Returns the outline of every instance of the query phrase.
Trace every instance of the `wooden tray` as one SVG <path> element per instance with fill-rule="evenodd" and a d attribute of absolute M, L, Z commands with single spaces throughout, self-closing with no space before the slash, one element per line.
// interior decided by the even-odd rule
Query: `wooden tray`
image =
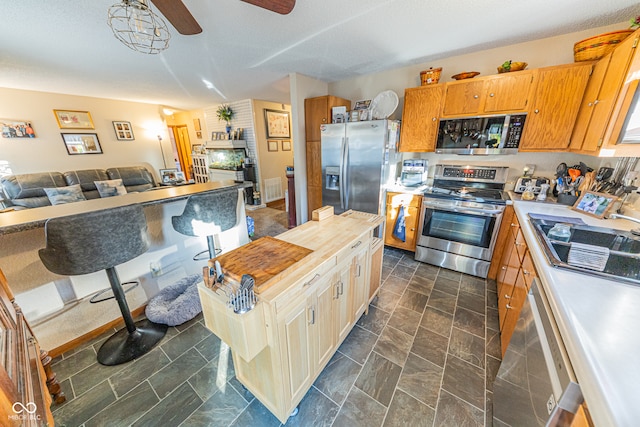
<path fill-rule="evenodd" d="M 255 279 L 254 290 L 256 294 L 268 288 L 263 285 L 273 277 L 314 251 L 309 249 L 268 236 L 265 236 L 225 254 L 217 257 L 212 261 L 219 261 L 226 278 L 240 282 L 243 274 L 250 274 Z"/>

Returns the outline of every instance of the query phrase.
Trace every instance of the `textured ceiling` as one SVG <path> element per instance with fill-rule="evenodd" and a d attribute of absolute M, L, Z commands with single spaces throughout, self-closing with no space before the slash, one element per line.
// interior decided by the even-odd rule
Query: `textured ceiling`
<path fill-rule="evenodd" d="M 116 40 L 106 22 L 108 7 L 118 0 L 76 1 L 4 0 L 0 14 L 0 87 L 14 88 L 154 103 L 181 109 L 191 109 L 249 98 L 289 103 L 288 73 L 296 72 L 329 82 L 459 54 L 621 22 L 640 14 L 638 0 L 389 0 L 298 0 L 291 15 L 279 15 L 237 0 L 183 0 L 204 31 L 193 36 L 181 36 L 170 26 L 172 36 L 169 49 L 158 55 L 145 55 L 129 49 Z"/>

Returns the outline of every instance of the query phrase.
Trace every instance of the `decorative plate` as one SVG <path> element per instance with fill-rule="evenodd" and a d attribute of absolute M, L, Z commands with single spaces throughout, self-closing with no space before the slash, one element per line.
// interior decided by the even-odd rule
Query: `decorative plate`
<path fill-rule="evenodd" d="M 398 105 L 399 100 L 397 95 L 393 90 L 388 90 L 380 93 L 375 97 L 371 104 L 372 118 L 375 119 L 385 119 L 389 117 L 396 109 Z"/>
<path fill-rule="evenodd" d="M 453 79 L 458 80 L 467 79 L 472 78 L 480 74 L 480 72 L 473 71 L 471 72 L 465 72 L 457 74 L 452 76 Z"/>

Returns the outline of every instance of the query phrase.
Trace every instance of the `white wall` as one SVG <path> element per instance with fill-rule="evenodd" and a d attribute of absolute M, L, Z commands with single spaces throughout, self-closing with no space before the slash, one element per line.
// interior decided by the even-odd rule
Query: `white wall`
<path fill-rule="evenodd" d="M 253 100 L 253 106 L 254 122 L 255 126 L 254 130 L 255 136 L 258 161 L 258 167 L 260 171 L 260 180 L 262 191 L 262 199 L 266 202 L 264 183 L 267 179 L 279 178 L 281 182 L 283 193 L 287 189 L 286 166 L 293 166 L 294 158 L 294 146 L 293 133 L 289 139 L 291 142 L 291 151 L 282 151 L 282 142 L 277 140 L 278 152 L 269 152 L 267 148 L 267 143 L 265 113 L 265 109 L 284 111 L 291 113 L 291 106 L 286 104 L 276 103 L 267 101 Z"/>
<path fill-rule="evenodd" d="M 15 174 L 34 172 L 51 171 L 65 172 L 69 170 L 100 168 L 143 164 L 157 173 L 162 166 L 162 155 L 157 136 L 161 135 L 163 139 L 163 148 L 168 161 L 173 158 L 168 134 L 161 113 L 160 107 L 156 105 L 50 93 L 0 88 L 0 118 L 22 120 L 31 122 L 36 134 L 35 139 L 19 138 L 0 138 L 0 160 L 7 160 Z M 68 155 L 61 136 L 61 132 L 70 133 L 97 133 L 103 154 L 75 155 Z M 96 129 L 84 130 L 59 129 L 53 111 L 55 109 L 88 111 L 92 117 Z M 133 128 L 135 141 L 117 141 L 111 121 L 129 121 Z"/>
<path fill-rule="evenodd" d="M 329 94 L 329 84 L 301 74 L 293 73 L 290 76 L 291 109 L 292 111 L 292 129 L 294 141 L 295 190 L 296 196 L 296 211 L 298 225 L 306 222 L 308 217 L 307 200 L 306 157 L 306 148 L 304 102 L 306 98 L 321 96 Z"/>

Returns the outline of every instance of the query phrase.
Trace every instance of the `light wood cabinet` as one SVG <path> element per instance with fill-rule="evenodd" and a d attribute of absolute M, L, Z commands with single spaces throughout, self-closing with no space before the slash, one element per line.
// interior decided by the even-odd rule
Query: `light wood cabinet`
<path fill-rule="evenodd" d="M 485 95 L 483 111 L 489 113 L 525 111 L 531 96 L 531 91 L 534 86 L 534 71 L 525 70 L 516 72 L 506 73 L 492 77 L 486 80 L 485 85 Z"/>
<path fill-rule="evenodd" d="M 385 245 L 407 250 L 415 252 L 416 248 L 417 236 L 422 198 L 420 195 L 407 194 L 403 193 L 389 192 L 386 197 L 386 216 Z M 394 235 L 393 233 L 400 209 L 401 205 L 404 210 L 405 232 L 405 240 L 403 241 Z"/>
<path fill-rule="evenodd" d="M 258 301 L 252 310 L 239 315 L 227 309 L 223 295 L 200 284 L 199 291 L 206 326 L 231 347 L 236 377 L 284 424 L 368 306 L 371 279 L 373 230 L 382 225 L 384 219 L 380 216 L 349 211 L 322 221 L 310 221 L 277 237 L 294 244 L 303 245 L 314 251 L 274 278 L 274 283 L 258 295 Z M 260 342 L 253 347 L 249 338 L 257 335 Z"/>
<path fill-rule="evenodd" d="M 312 211 L 322 206 L 322 171 L 321 148 L 321 137 L 320 126 L 323 124 L 328 124 L 332 122 L 332 107 L 345 106 L 347 110 L 351 110 L 351 101 L 349 100 L 329 95 L 305 99 L 305 125 L 306 147 L 307 189 L 307 201 L 309 220 L 311 216 Z"/>
<path fill-rule="evenodd" d="M 521 151 L 564 151 L 569 147 L 571 134 L 588 80 L 591 73 L 592 63 L 577 63 L 537 69 L 535 90 L 526 121 L 519 149 Z"/>
<path fill-rule="evenodd" d="M 434 152 L 438 130 L 440 112 L 444 91 L 444 85 L 432 85 L 406 89 L 402 119 L 401 134 L 398 148 L 400 152 Z"/>
<path fill-rule="evenodd" d="M 498 270 L 496 279 L 497 285 L 498 307 L 502 354 L 504 355 L 514 330 L 521 310 L 534 277 L 537 276 L 533 262 L 531 258 L 517 217 L 513 215 L 507 227 L 501 229 L 506 235 L 504 248 L 500 258 L 500 266 Z"/>
<path fill-rule="evenodd" d="M 611 52 L 597 62 L 586 90 L 573 131 L 570 150 L 586 154 L 597 155 L 601 147 L 615 145 L 617 137 L 611 140 L 615 125 L 615 119 L 614 115 L 617 105 L 621 105 L 617 103 L 621 89 L 625 84 L 625 77 L 633 72 L 630 68 L 633 61 L 640 36 L 640 31 L 636 31 L 621 43 Z M 627 155 L 638 155 L 638 153 L 632 154 Z"/>
<path fill-rule="evenodd" d="M 473 79 L 446 83 L 446 90 L 442 117 L 457 117 L 469 115 L 521 112 L 526 110 L 531 96 L 534 82 L 535 70 L 526 70 L 501 74 Z"/>
<path fill-rule="evenodd" d="M 483 95 L 484 84 L 484 80 L 464 80 L 466 81 L 452 82 L 446 84 L 445 96 L 443 110 L 443 116 L 456 116 L 472 114 L 476 114 L 480 112 L 480 108 Z"/>
<path fill-rule="evenodd" d="M 382 239 L 374 237 L 371 244 L 371 252 L 369 274 L 370 274 L 369 287 L 369 302 L 371 302 L 378 293 L 382 278 L 382 263 L 383 259 L 384 243 Z"/>

